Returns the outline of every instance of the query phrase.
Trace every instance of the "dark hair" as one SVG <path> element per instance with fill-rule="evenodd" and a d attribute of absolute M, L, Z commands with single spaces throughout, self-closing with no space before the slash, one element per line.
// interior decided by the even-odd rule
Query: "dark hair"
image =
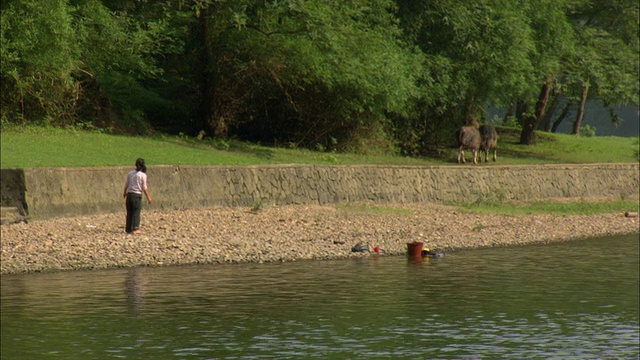
<path fill-rule="evenodd" d="M 145 160 L 142 158 L 138 158 L 135 163 L 136 169 L 137 171 L 141 171 L 144 173 L 146 173 L 147 169 L 145 164 Z"/>

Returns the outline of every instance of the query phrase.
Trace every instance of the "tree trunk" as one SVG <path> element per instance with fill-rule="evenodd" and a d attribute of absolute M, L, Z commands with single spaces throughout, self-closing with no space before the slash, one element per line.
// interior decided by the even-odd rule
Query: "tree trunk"
<path fill-rule="evenodd" d="M 465 120 L 465 125 L 474 126 L 478 127 L 478 118 L 482 111 L 482 107 L 478 105 L 475 99 L 470 98 L 465 101 L 465 112 L 464 116 Z"/>
<path fill-rule="evenodd" d="M 542 86 L 538 101 L 536 105 L 536 115 L 535 113 L 536 122 L 539 123 L 541 122 L 545 114 L 546 108 L 548 102 L 551 89 L 551 80 L 547 79 Z"/>
<path fill-rule="evenodd" d="M 201 8 L 198 18 L 198 41 L 202 46 L 200 50 L 200 90 L 199 94 L 200 98 L 200 113 L 202 125 L 207 134 L 213 135 L 213 129 L 210 125 L 214 114 L 214 89 L 212 68 L 213 64 L 211 38 L 209 22 L 209 7 Z"/>
<path fill-rule="evenodd" d="M 571 104 L 571 102 L 567 102 L 561 113 L 558 117 L 553 123 L 551 130 L 552 133 L 556 133 L 559 126 L 562 122 L 567 116 L 570 110 Z"/>
<path fill-rule="evenodd" d="M 551 95 L 553 99 L 547 110 L 544 115 L 542 121 L 538 125 L 538 130 L 541 130 L 547 132 L 551 129 L 551 121 L 557 109 L 561 99 L 562 95 L 558 91 L 554 90 Z"/>
<path fill-rule="evenodd" d="M 535 130 L 545 114 L 546 105 L 548 101 L 551 88 L 551 80 L 547 79 L 543 84 L 540 93 L 536 106 L 536 110 L 534 115 L 526 115 L 523 120 L 524 120 L 522 131 L 521 130 L 520 144 L 529 145 L 533 145 L 535 142 Z"/>
<path fill-rule="evenodd" d="M 216 46 L 213 39 L 214 25 L 212 25 L 212 14 L 217 10 L 210 4 L 201 9 L 198 18 L 199 41 L 201 45 L 200 54 L 201 77 L 200 82 L 201 86 L 200 97 L 200 110 L 202 122 L 206 134 L 215 137 L 226 137 L 228 134 L 228 118 L 224 112 L 224 106 L 220 105 L 225 101 L 221 98 L 220 85 L 221 80 L 219 72 L 218 57 Z"/>
<path fill-rule="evenodd" d="M 515 116 L 520 126 L 524 126 L 524 117 L 527 112 L 528 114 L 529 107 L 527 103 L 523 101 L 519 100 L 516 104 L 515 109 Z"/>
<path fill-rule="evenodd" d="M 574 135 L 579 135 L 579 131 L 583 121 L 586 103 L 589 89 L 590 85 L 588 81 L 583 84 L 580 103 L 573 126 L 571 134 Z"/>

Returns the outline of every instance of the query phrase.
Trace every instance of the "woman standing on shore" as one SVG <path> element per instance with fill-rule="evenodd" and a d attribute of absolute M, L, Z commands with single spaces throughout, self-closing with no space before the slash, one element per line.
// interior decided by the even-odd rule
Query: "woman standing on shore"
<path fill-rule="evenodd" d="M 140 216 L 142 205 L 142 194 L 145 194 L 149 204 L 153 202 L 148 189 L 145 160 L 139 157 L 135 162 L 136 170 L 131 170 L 128 174 L 124 190 L 124 197 L 126 200 L 126 232 L 129 234 L 140 234 Z"/>

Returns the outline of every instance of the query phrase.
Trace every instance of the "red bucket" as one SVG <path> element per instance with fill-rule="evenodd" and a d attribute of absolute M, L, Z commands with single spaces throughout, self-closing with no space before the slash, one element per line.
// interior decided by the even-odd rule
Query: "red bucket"
<path fill-rule="evenodd" d="M 418 258 L 422 256 L 422 252 L 424 244 L 423 242 L 414 242 L 410 243 L 407 243 L 408 251 L 408 256 L 412 258 Z"/>

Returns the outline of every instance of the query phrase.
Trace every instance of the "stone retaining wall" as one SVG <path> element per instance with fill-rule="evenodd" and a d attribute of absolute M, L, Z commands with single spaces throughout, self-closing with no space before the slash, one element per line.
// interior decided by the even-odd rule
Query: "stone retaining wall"
<path fill-rule="evenodd" d="M 586 198 L 607 197 L 639 199 L 639 164 L 555 164 L 551 165 L 503 166 L 370 166 L 364 165 L 346 166 L 281 165 L 265 166 L 149 166 L 148 173 L 151 193 L 155 202 L 146 209 L 153 210 L 224 206 L 254 206 L 260 203 L 271 205 L 344 203 L 369 201 L 403 203 L 422 202 L 471 201 L 479 197 L 507 200 L 526 200 L 556 198 Z M 132 167 L 35 168 L 2 170 L 2 206 L 18 207 L 23 214 L 33 219 L 40 219 L 124 211 L 123 191 L 126 175 Z"/>
<path fill-rule="evenodd" d="M 24 174 L 24 169 L 2 169 L 0 172 L 0 189 L 1 201 L 0 203 L 3 208 L 15 208 L 20 213 L 27 214 L 28 210 L 25 197 L 26 193 Z"/>

